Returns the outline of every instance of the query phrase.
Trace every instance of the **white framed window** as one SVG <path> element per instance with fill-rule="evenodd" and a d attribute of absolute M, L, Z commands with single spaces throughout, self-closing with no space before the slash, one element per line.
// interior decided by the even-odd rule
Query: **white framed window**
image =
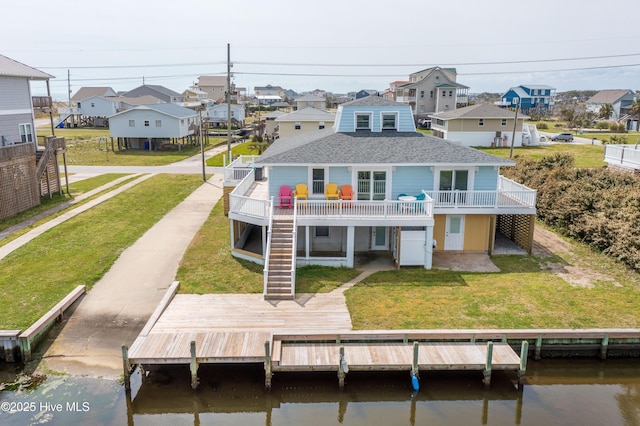
<path fill-rule="evenodd" d="M 503 119 L 502 118 L 501 123 L 502 126 L 506 126 L 507 124 L 507 119 Z"/>
<path fill-rule="evenodd" d="M 325 122 L 319 122 L 319 127 L 317 127 L 321 130 L 325 128 Z"/>
<path fill-rule="evenodd" d="M 91 104 L 92 109 L 94 106 L 95 108 L 95 104 L 93 101 Z"/>
<path fill-rule="evenodd" d="M 327 226 L 316 226 L 314 232 L 314 236 L 316 237 L 329 238 L 330 236 L 330 228 Z"/>
<path fill-rule="evenodd" d="M 434 92 L 432 89 L 430 92 L 430 97 L 432 100 L 434 96 Z"/>
<path fill-rule="evenodd" d="M 478 125 L 480 126 L 484 126 L 484 119 L 479 119 L 478 121 Z"/>
<path fill-rule="evenodd" d="M 135 127 L 135 120 L 129 120 L 129 127 Z"/>
<path fill-rule="evenodd" d="M 328 170 L 325 168 L 312 168 L 310 172 L 311 174 L 310 179 L 312 183 L 311 188 L 311 194 L 324 194 L 326 178 L 328 175 Z"/>
<path fill-rule="evenodd" d="M 439 76 L 435 76 L 435 83 L 439 83 L 439 79 L 440 77 Z"/>
<path fill-rule="evenodd" d="M 295 122 L 294 128 L 297 130 L 300 130 L 301 128 L 301 122 Z"/>
<path fill-rule="evenodd" d="M 451 89 L 449 92 L 449 97 L 453 97 L 453 92 Z"/>
<path fill-rule="evenodd" d="M 155 120 L 155 127 L 162 127 L 162 121 L 160 120 Z"/>
<path fill-rule="evenodd" d="M 356 113 L 356 130 L 370 130 L 371 128 L 371 114 L 369 113 Z"/>
<path fill-rule="evenodd" d="M 33 138 L 32 125 L 29 123 L 25 123 L 23 124 L 19 124 L 19 126 L 20 138 L 21 142 L 33 142 Z"/>
<path fill-rule="evenodd" d="M 446 97 L 446 90 L 443 90 L 442 92 L 442 96 L 445 97 Z"/>
<path fill-rule="evenodd" d="M 384 112 L 381 114 L 382 130 L 397 130 L 397 113 L 390 112 L 388 113 L 384 113 Z"/>
<path fill-rule="evenodd" d="M 422 90 L 420 92 L 420 98 L 424 98 L 425 94 L 425 92 L 426 91 Z"/>
<path fill-rule="evenodd" d="M 150 125 L 150 124 L 149 120 L 145 120 L 144 122 L 144 126 L 147 127 L 151 126 Z"/>

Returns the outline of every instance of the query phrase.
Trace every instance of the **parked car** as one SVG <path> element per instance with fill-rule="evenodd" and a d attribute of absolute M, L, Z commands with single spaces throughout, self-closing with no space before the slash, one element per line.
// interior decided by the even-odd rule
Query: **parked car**
<path fill-rule="evenodd" d="M 551 138 L 552 141 L 565 141 L 572 142 L 574 138 L 572 133 L 560 133 L 556 135 L 555 135 L 552 137 Z"/>

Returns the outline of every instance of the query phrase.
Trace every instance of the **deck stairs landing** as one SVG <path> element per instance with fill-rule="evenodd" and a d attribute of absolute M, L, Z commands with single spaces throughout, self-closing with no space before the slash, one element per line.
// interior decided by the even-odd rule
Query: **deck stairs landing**
<path fill-rule="evenodd" d="M 270 300 L 286 300 L 294 299 L 294 295 L 292 277 L 292 270 L 296 266 L 292 264 L 294 260 L 293 253 L 295 249 L 293 232 L 294 228 L 294 223 L 293 216 L 282 216 L 280 217 L 275 217 L 272 224 L 270 248 L 268 272 L 265 299 Z"/>

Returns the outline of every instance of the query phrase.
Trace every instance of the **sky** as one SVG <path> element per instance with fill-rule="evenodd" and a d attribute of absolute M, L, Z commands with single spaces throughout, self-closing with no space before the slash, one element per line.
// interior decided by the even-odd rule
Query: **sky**
<path fill-rule="evenodd" d="M 57 77 L 50 82 L 53 99 L 66 101 L 70 82 L 72 95 L 82 86 L 106 86 L 126 92 L 142 84 L 158 84 L 182 93 L 202 75 L 226 75 L 227 47 L 229 43 L 234 84 L 253 93 L 255 86 L 275 85 L 301 93 L 319 88 L 336 94 L 368 89 L 383 91 L 394 81 L 408 80 L 409 74 L 434 66 L 453 67 L 458 71 L 457 82 L 470 87 L 470 93 L 505 92 L 511 87 L 523 84 L 550 85 L 560 92 L 569 90 L 640 89 L 640 0 L 619 0 L 611 3 L 591 0 L 539 0 L 531 3 L 520 0 L 463 0 L 443 1 L 399 0 L 384 2 L 377 0 L 152 0 L 66 1 L 22 0 L 3 3 L 4 18 L 0 27 L 0 53 Z M 33 82 L 33 95 L 47 94 L 44 82 Z"/>

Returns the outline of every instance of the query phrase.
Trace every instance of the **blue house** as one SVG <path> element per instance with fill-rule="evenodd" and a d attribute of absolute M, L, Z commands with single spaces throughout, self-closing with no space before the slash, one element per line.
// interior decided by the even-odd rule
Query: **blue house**
<path fill-rule="evenodd" d="M 515 107 L 519 103 L 522 110 L 526 112 L 531 109 L 546 109 L 554 105 L 555 88 L 544 85 L 522 85 L 510 88 L 501 98 L 501 101 L 497 102 L 496 105 L 504 107 Z"/>
<path fill-rule="evenodd" d="M 433 251 L 492 252 L 497 234 L 501 233 L 530 250 L 535 212 L 535 191 L 500 176 L 500 167 L 513 166 L 514 162 L 438 138 L 416 132 L 411 107 L 373 95 L 338 106 L 334 128 L 276 140 L 260 158 L 238 158 L 225 169 L 225 184 L 228 188 L 231 250 L 234 256 L 264 264 L 264 293 L 267 298 L 291 298 L 295 292 L 295 266 L 312 264 L 354 267 L 356 256 L 375 251 L 392 257 L 398 266 L 417 265 L 429 269 L 433 266 Z M 279 196 L 288 189 L 295 190 L 292 203 Z"/>

